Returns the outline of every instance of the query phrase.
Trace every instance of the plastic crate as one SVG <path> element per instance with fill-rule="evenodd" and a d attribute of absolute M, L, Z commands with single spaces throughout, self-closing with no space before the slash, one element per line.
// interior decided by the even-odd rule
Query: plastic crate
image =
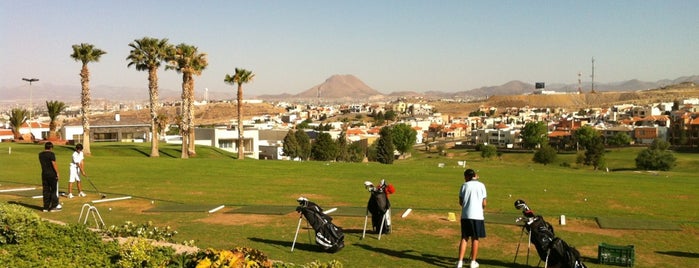
<path fill-rule="evenodd" d="M 598 262 L 601 264 L 617 265 L 620 266 L 632 267 L 634 262 L 634 246 L 632 245 L 622 246 L 606 244 L 607 243 L 600 243 L 598 249 Z"/>

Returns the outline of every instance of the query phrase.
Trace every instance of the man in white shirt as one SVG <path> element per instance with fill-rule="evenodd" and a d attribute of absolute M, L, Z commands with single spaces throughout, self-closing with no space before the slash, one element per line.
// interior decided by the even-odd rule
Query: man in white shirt
<path fill-rule="evenodd" d="M 478 176 L 473 169 L 467 169 L 464 173 L 464 182 L 461 187 L 459 195 L 459 203 L 462 207 L 461 222 L 461 238 L 459 248 L 459 258 L 457 264 L 457 268 L 462 268 L 463 260 L 467 246 L 468 239 L 471 238 L 471 260 L 470 267 L 475 268 L 480 267 L 476 260 L 478 251 L 479 238 L 486 237 L 484 221 L 484 212 L 487 202 L 486 200 L 487 194 L 485 185 L 478 180 Z"/>
<path fill-rule="evenodd" d="M 75 151 L 72 155 L 72 161 L 69 166 L 70 170 L 69 185 L 68 194 L 68 198 L 72 198 L 75 196 L 72 194 L 73 184 L 75 181 L 79 192 L 78 196 L 82 197 L 86 196 L 82 189 L 80 174 L 86 176 L 84 169 L 84 159 L 83 148 L 82 144 L 77 144 Z"/>

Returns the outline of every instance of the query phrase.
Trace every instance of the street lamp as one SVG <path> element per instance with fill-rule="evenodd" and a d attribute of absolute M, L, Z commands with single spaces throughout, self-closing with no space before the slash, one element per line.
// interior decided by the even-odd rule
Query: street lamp
<path fill-rule="evenodd" d="M 29 116 L 30 120 L 33 116 L 32 111 L 33 113 L 33 107 L 32 98 L 33 100 L 32 88 L 31 86 L 33 82 L 36 82 L 40 80 L 36 78 L 22 78 L 23 81 L 25 81 L 29 82 L 30 86 L 30 105 L 29 103 L 30 109 L 30 118 Z"/>

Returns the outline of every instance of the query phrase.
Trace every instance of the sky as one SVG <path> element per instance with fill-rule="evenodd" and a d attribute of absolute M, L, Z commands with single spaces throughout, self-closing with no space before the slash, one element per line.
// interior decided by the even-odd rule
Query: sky
<path fill-rule="evenodd" d="M 88 43 L 107 52 L 98 62 L 90 63 L 91 85 L 143 88 L 147 91 L 147 72 L 127 68 L 128 44 L 144 37 L 166 38 L 173 44 L 186 43 L 207 54 L 209 65 L 195 80 L 196 90 L 225 91 L 235 88 L 223 82 L 225 74 L 234 74 L 235 68 L 244 68 L 256 74 L 254 81 L 244 86 L 246 95 L 299 93 L 321 83 L 334 74 L 352 74 L 380 93 L 435 90 L 450 92 L 500 85 L 512 81 L 577 84 L 579 72 L 584 83 L 591 80 L 593 57 L 595 84 L 630 80 L 655 81 L 699 74 L 699 3 L 693 0 L 602 1 L 467 1 L 359 0 L 351 1 L 289 0 L 241 1 L 234 0 L 186 1 L 110 1 L 93 1 L 3 0 L 0 5 L 0 88 L 15 88 L 26 84 L 21 78 L 37 78 L 46 85 L 79 85 L 80 63 L 70 58 L 73 44 Z M 181 74 L 160 69 L 160 89 L 181 90 Z"/>

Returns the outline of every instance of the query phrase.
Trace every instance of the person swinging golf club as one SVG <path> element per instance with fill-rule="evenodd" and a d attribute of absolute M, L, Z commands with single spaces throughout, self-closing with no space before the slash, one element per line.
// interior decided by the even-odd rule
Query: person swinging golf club
<path fill-rule="evenodd" d="M 486 200 L 487 194 L 485 185 L 479 181 L 476 172 L 472 169 L 467 169 L 464 173 L 464 182 L 461 187 L 459 195 L 459 203 L 462 208 L 461 219 L 460 223 L 461 227 L 461 237 L 459 247 L 459 255 L 456 267 L 462 268 L 463 264 L 463 260 L 466 250 L 469 237 L 471 242 L 470 268 L 476 268 L 480 266 L 476 260 L 478 252 L 479 238 L 485 238 L 486 234 L 484 222 L 484 212 L 487 202 Z"/>
<path fill-rule="evenodd" d="M 87 176 L 84 170 L 84 162 L 83 145 L 78 143 L 75 147 L 75 151 L 72 155 L 72 161 L 69 166 L 70 172 L 68 194 L 68 198 L 73 198 L 74 196 L 72 193 L 73 183 L 77 183 L 78 194 L 81 198 L 86 196 L 82 189 L 82 185 L 81 181 L 80 174 L 83 176 Z"/>

